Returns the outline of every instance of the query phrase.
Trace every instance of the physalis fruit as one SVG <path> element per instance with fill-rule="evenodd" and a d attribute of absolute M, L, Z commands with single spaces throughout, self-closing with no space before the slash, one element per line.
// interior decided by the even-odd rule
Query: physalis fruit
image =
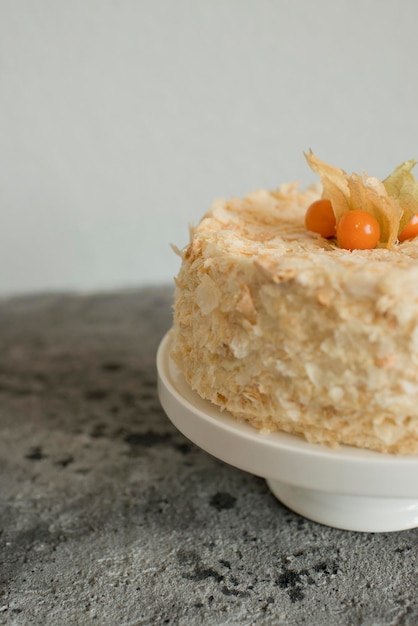
<path fill-rule="evenodd" d="M 322 237 L 327 238 L 335 236 L 336 232 L 336 221 L 331 202 L 327 199 L 323 198 L 312 203 L 307 210 L 305 217 L 305 225 L 308 230 L 320 234 Z"/>
<path fill-rule="evenodd" d="M 380 237 L 380 227 L 376 218 L 365 211 L 359 210 L 352 210 L 345 213 L 341 218 L 338 224 L 336 234 L 338 243 L 340 247 L 348 250 L 359 249 L 372 249 L 376 247 Z"/>

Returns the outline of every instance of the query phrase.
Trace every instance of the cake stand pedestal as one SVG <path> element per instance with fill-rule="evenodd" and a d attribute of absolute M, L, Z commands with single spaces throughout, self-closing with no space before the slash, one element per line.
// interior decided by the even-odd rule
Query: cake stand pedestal
<path fill-rule="evenodd" d="M 345 446 L 335 449 L 319 444 L 311 444 L 300 438 L 284 433 L 260 433 L 248 424 L 237 421 L 225 411 L 220 410 L 191 390 L 170 358 L 170 333 L 166 334 L 160 345 L 157 356 L 158 382 L 160 401 L 170 420 L 187 438 L 210 454 L 240 469 L 265 478 L 273 494 L 290 509 L 311 520 L 340 529 L 364 532 L 388 532 L 418 527 L 418 457 L 396 456 Z"/>
<path fill-rule="evenodd" d="M 325 525 L 346 530 L 365 532 L 385 532 L 403 530 L 418 526 L 418 500 L 413 498 L 395 498 L 364 496 L 357 496 L 333 493 L 293 486 L 273 479 L 267 479 L 267 484 L 274 495 L 291 510 L 307 518 Z"/>

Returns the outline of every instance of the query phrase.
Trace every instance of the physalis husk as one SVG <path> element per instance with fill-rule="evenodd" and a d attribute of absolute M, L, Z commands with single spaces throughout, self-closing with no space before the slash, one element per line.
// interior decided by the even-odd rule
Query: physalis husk
<path fill-rule="evenodd" d="M 403 163 L 395 169 L 393 173 L 388 176 L 383 182 L 386 190 L 389 195 L 397 200 L 403 211 L 403 214 L 400 222 L 399 231 L 401 231 L 410 221 L 418 211 L 418 182 L 411 172 L 416 163 L 415 159 Z"/>
<path fill-rule="evenodd" d="M 320 177 L 323 189 L 322 197 L 330 200 L 334 211 L 337 224 L 346 212 L 359 209 L 368 212 L 376 218 L 379 224 L 381 233 L 379 243 L 380 247 L 391 248 L 396 241 L 399 233 L 418 211 L 418 182 L 411 173 L 416 161 L 407 161 L 398 167 L 383 181 L 371 176 L 355 174 L 348 175 L 345 171 L 330 165 L 320 160 L 311 151 L 305 156 L 309 165 Z"/>

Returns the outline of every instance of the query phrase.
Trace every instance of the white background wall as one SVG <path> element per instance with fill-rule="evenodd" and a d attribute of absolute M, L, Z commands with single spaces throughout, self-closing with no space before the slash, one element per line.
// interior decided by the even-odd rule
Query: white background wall
<path fill-rule="evenodd" d="M 401 161 L 418 157 L 418 4 L 417 0 L 113 0 L 0 0 L 0 293 L 63 289 L 98 289 L 170 282 L 179 265 L 169 246 L 170 241 L 182 247 L 188 240 L 188 223 L 197 221 L 215 197 L 241 194 L 259 187 L 274 188 L 282 181 L 300 179 L 304 185 L 314 180 L 301 153 L 310 147 L 322 158 L 350 171 L 362 171 L 383 177 Z"/>

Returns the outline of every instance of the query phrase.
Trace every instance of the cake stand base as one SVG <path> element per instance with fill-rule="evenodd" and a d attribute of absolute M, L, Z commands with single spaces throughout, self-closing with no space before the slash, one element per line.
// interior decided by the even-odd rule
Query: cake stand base
<path fill-rule="evenodd" d="M 293 511 L 313 521 L 329 526 L 345 530 L 365 532 L 389 532 L 408 529 L 416 527 L 418 523 L 418 501 L 415 499 L 361 496 L 343 495 L 290 485 L 277 480 L 267 479 L 267 484 L 274 495 L 286 506 Z"/>

